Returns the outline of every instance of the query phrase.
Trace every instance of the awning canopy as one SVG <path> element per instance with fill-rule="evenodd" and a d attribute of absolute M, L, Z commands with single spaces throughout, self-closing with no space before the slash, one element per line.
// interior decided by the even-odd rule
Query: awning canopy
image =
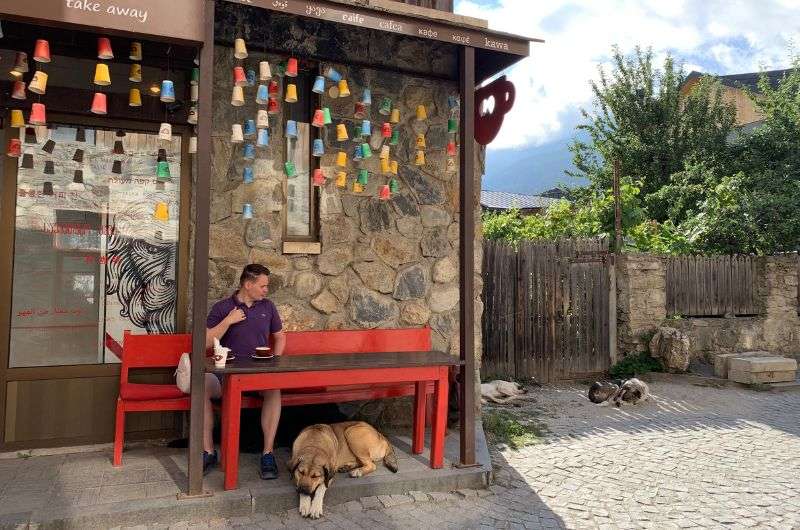
<path fill-rule="evenodd" d="M 272 11 L 380 31 L 475 48 L 476 52 L 475 82 L 478 84 L 528 56 L 530 42 L 545 42 L 541 39 L 525 37 L 492 30 L 458 21 L 451 14 L 452 20 L 447 17 L 448 13 L 419 8 L 407 9 L 407 5 L 398 3 L 394 10 L 385 2 L 375 6 L 348 0 L 224 0 L 231 3 L 266 9 Z"/>

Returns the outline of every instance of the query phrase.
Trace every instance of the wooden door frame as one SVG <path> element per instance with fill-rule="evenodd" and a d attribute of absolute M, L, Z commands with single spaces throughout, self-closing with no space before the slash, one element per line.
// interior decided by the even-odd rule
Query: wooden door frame
<path fill-rule="evenodd" d="M 24 447 L 58 446 L 67 443 L 93 443 L 107 441 L 98 437 L 82 437 L 46 440 L 41 442 L 5 442 L 7 383 L 14 381 L 26 381 L 102 377 L 119 377 L 119 367 L 118 363 L 9 368 L 10 348 L 11 306 L 13 291 L 13 276 L 17 183 L 17 158 L 3 157 L 3 184 L 0 195 L 0 248 L 12 249 L 0 258 L 0 335 L 0 449 L 13 449 Z M 180 209 L 179 217 L 176 280 L 178 292 L 176 318 L 176 331 L 181 332 L 185 327 L 189 287 L 189 225 L 191 209 L 191 185 L 192 159 L 188 152 L 188 146 L 191 129 L 188 125 L 173 124 L 173 134 L 181 136 Z M 152 133 L 158 133 L 159 124 L 148 121 L 122 120 L 51 112 L 48 117 L 50 122 L 104 129 L 119 129 Z M 8 140 L 18 131 L 7 126 L 0 131 L 3 145 L 7 145 Z M 7 125 L 11 120 L 5 119 Z"/>

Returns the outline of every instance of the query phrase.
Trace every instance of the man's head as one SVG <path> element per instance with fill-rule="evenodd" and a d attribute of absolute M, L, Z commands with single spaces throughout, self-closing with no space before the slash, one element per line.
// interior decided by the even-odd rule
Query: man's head
<path fill-rule="evenodd" d="M 240 278 L 240 290 L 251 299 L 255 301 L 259 301 L 265 299 L 268 292 L 269 278 L 270 272 L 268 268 L 259 264 L 249 264 L 244 268 Z"/>

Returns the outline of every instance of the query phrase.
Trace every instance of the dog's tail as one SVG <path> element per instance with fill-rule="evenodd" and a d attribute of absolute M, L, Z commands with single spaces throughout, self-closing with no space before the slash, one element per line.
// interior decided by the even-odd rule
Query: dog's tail
<path fill-rule="evenodd" d="M 395 474 L 398 470 L 398 463 L 396 455 L 393 447 L 391 443 L 386 439 L 387 449 L 383 461 L 384 465 L 391 471 Z"/>

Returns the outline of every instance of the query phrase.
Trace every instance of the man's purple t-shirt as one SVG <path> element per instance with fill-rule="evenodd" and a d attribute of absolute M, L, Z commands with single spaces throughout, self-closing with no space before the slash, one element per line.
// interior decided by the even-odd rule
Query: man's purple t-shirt
<path fill-rule="evenodd" d="M 231 349 L 233 354 L 242 355 L 249 355 L 255 352 L 255 348 L 261 346 L 269 346 L 269 335 L 282 330 L 282 322 L 274 303 L 266 298 L 255 302 L 249 307 L 238 300 L 235 294 L 214 304 L 207 318 L 207 328 L 216 327 L 236 306 L 245 312 L 246 319 L 231 326 L 219 340 L 222 345 Z"/>

